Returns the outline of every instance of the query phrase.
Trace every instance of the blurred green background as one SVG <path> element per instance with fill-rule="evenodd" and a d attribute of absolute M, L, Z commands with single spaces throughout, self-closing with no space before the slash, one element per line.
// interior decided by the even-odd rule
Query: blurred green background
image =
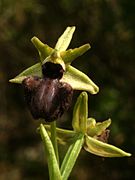
<path fill-rule="evenodd" d="M 135 72 L 135 1 L 121 0 L 63 0 L 0 0 L 0 180 L 39 180 L 48 179 L 48 171 L 44 153 L 40 137 L 36 132 L 36 128 L 42 121 L 34 121 L 27 109 L 24 100 L 23 91 L 21 85 L 12 84 L 7 81 L 14 77 L 26 68 L 34 64 L 39 61 L 38 53 L 30 41 L 33 36 L 37 36 L 42 41 L 53 47 L 56 43 L 57 39 L 63 32 L 67 26 L 75 25 L 77 28 L 70 46 L 70 48 L 74 48 L 89 42 L 93 48 L 74 62 L 73 65 L 87 74 L 100 88 L 99 94 L 93 96 L 89 95 L 89 117 L 93 117 L 100 121 L 104 120 L 110 117 L 112 121 L 109 143 L 113 144 L 134 155 L 130 158 L 103 158 L 92 155 L 82 150 L 81 154 L 73 171 L 70 178 L 72 180 L 133 180 L 135 176 L 135 117 Z M 62 127 L 71 128 L 72 108 L 79 93 L 75 91 L 73 102 L 69 112 L 64 115 L 57 124 Z M 60 149 L 61 155 L 64 148 L 60 145 Z"/>

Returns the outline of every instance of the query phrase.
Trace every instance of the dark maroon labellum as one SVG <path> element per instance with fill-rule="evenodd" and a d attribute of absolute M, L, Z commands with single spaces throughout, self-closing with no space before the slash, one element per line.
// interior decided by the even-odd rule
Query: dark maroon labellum
<path fill-rule="evenodd" d="M 64 71 L 61 66 L 60 64 L 55 64 L 48 62 L 41 66 L 43 67 L 42 68 L 43 78 L 40 78 L 36 76 L 31 76 L 24 79 L 22 83 L 24 87 L 25 95 L 26 102 L 31 113 L 35 119 L 44 118 L 46 122 L 50 122 L 55 120 L 62 116 L 62 115 L 69 107 L 71 103 L 72 99 L 73 92 L 72 87 L 67 83 L 58 81 L 62 78 L 62 76 Z"/>
<path fill-rule="evenodd" d="M 101 135 L 97 136 L 97 139 L 100 141 L 107 143 L 108 141 L 110 130 L 107 129 L 103 131 Z"/>

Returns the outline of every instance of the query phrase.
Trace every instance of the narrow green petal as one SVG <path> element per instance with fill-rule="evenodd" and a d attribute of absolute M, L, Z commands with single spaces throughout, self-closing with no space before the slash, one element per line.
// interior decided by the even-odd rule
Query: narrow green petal
<path fill-rule="evenodd" d="M 73 60 L 82 55 L 89 49 L 90 49 L 90 45 L 88 44 L 86 44 L 79 47 L 80 48 L 70 49 L 66 51 L 61 52 L 60 54 L 65 63 L 69 63 L 70 64 Z"/>
<path fill-rule="evenodd" d="M 38 50 L 41 61 L 42 61 L 52 53 L 54 49 L 50 47 L 46 44 L 42 43 L 38 38 L 34 36 L 31 40 L 34 45 L 36 48 Z"/>
<path fill-rule="evenodd" d="M 59 143 L 64 145 L 68 143 L 71 144 L 76 136 L 76 132 L 72 131 L 73 130 L 69 130 L 58 128 L 56 128 L 57 139 Z M 50 137 L 51 135 L 51 130 L 50 125 L 44 125 L 44 126 L 47 131 L 49 135 Z M 36 130 L 39 131 L 39 128 Z"/>
<path fill-rule="evenodd" d="M 67 27 L 63 34 L 61 35 L 56 44 L 55 49 L 56 49 L 61 52 L 61 51 L 65 51 L 68 47 L 72 38 L 73 34 L 75 30 L 75 26 L 71 27 Z"/>
<path fill-rule="evenodd" d="M 22 83 L 23 79 L 27 77 L 32 75 L 41 77 L 42 76 L 41 67 L 41 63 L 38 63 L 28 68 L 21 73 L 19 75 L 14 78 L 10 80 L 9 81 L 9 82 L 14 83 Z"/>
<path fill-rule="evenodd" d="M 111 123 L 111 119 L 105 120 L 106 121 L 96 123 L 95 119 L 91 118 L 90 117 L 87 121 L 87 134 L 92 137 L 94 136 L 98 136 L 102 134 L 103 131 L 107 129 L 110 125 Z"/>
<path fill-rule="evenodd" d="M 73 89 L 77 90 L 81 90 L 91 92 L 89 93 L 94 94 L 98 93 L 99 89 L 97 85 L 86 75 L 80 71 L 70 65 L 67 68 L 65 73 L 61 81 L 69 83 L 72 87 Z"/>
<path fill-rule="evenodd" d="M 40 126 L 40 132 L 45 149 L 46 155 L 46 156 L 48 160 L 48 164 L 49 170 L 50 180 L 62 180 L 61 174 L 59 168 L 57 160 L 55 154 L 53 146 L 51 141 L 47 133 L 47 132 L 44 127 L 42 123 Z"/>
<path fill-rule="evenodd" d="M 84 149 L 89 152 L 96 155 L 104 157 L 116 157 L 131 156 L 131 154 L 124 151 L 114 146 L 100 141 L 86 135 L 85 138 L 85 142 Z"/>
<path fill-rule="evenodd" d="M 86 132 L 87 121 L 88 113 L 88 96 L 86 92 L 82 92 L 79 96 L 75 105 L 73 113 L 73 117 L 72 124 L 74 131 L 78 132 L 82 132 L 84 135 Z"/>
<path fill-rule="evenodd" d="M 62 178 L 63 180 L 67 180 L 73 168 L 73 166 L 74 166 L 77 159 L 77 157 L 78 157 L 83 145 L 84 141 L 84 135 L 82 134 L 78 134 L 78 135 L 75 140 L 73 144 L 71 145 L 70 146 L 65 156 L 61 166 L 61 172 Z"/>

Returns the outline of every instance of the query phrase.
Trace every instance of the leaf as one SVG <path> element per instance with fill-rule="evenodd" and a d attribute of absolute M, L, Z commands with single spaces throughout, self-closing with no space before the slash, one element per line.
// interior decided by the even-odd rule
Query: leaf
<path fill-rule="evenodd" d="M 85 142 L 84 149 L 89 152 L 96 155 L 104 157 L 116 157 L 131 156 L 131 154 L 124 151 L 112 145 L 99 141 L 91 137 L 86 135 L 85 138 Z"/>
<path fill-rule="evenodd" d="M 82 148 L 84 140 L 84 135 L 82 134 L 78 134 L 78 135 L 74 141 L 75 142 L 71 145 L 70 146 L 66 154 L 62 163 L 61 167 L 60 171 L 61 170 L 62 179 L 65 180 L 67 180 L 70 174 L 80 152 Z"/>
<path fill-rule="evenodd" d="M 41 67 L 41 63 L 38 63 L 28 68 L 21 73 L 13 79 L 9 80 L 9 82 L 16 83 L 22 83 L 23 79 L 27 77 L 32 75 L 41 77 L 42 76 Z"/>
<path fill-rule="evenodd" d="M 42 123 L 40 126 L 40 132 L 45 149 L 46 155 L 46 156 L 48 160 L 48 164 L 49 170 L 50 180 L 62 180 L 61 174 L 59 168 L 57 160 L 55 154 L 53 146 L 51 141 L 47 133 L 47 132 L 44 127 Z"/>
<path fill-rule="evenodd" d="M 61 51 L 65 51 L 68 47 L 72 38 L 73 34 L 75 30 L 75 26 L 71 27 L 67 27 L 63 34 L 61 35 L 56 44 L 55 49 L 56 49 L 61 52 Z"/>
<path fill-rule="evenodd" d="M 74 131 L 78 132 L 82 132 L 84 135 L 86 132 L 87 121 L 88 113 L 88 96 L 86 92 L 82 92 L 79 96 L 76 103 L 74 107 L 73 116 L 72 124 Z"/>
<path fill-rule="evenodd" d="M 56 131 L 57 137 L 56 137 L 59 143 L 64 145 L 68 143 L 70 143 L 71 144 L 74 140 L 76 137 L 76 132 L 72 131 L 73 130 L 69 130 L 58 128 L 56 128 Z M 51 130 L 50 125 L 44 125 L 45 129 L 46 129 L 49 136 L 51 136 Z M 39 128 L 36 130 L 39 131 Z"/>
<path fill-rule="evenodd" d="M 38 38 L 34 36 L 31 40 L 34 45 L 36 48 L 38 50 L 41 62 L 47 57 L 52 54 L 53 50 L 54 52 L 53 48 L 49 47 L 48 45 L 41 42 Z"/>
<path fill-rule="evenodd" d="M 103 131 L 107 129 L 110 125 L 111 123 L 111 119 L 105 120 L 106 121 L 96 123 L 96 120 L 92 118 L 89 118 L 87 121 L 87 134 L 92 137 L 94 136 L 98 136 L 102 134 Z"/>
<path fill-rule="evenodd" d="M 86 75 L 80 71 L 70 65 L 69 65 L 66 70 L 66 72 L 61 80 L 61 81 L 66 82 L 70 84 L 74 90 L 81 90 L 91 92 L 89 93 L 94 94 L 98 93 L 99 89 L 97 85 Z"/>
<path fill-rule="evenodd" d="M 89 44 L 85 44 L 85 45 L 78 47 L 80 48 L 70 49 L 66 51 L 63 51 L 60 53 L 61 57 L 64 61 L 65 63 L 69 63 L 70 64 L 73 60 L 82 55 L 89 49 L 90 49 L 90 45 Z"/>

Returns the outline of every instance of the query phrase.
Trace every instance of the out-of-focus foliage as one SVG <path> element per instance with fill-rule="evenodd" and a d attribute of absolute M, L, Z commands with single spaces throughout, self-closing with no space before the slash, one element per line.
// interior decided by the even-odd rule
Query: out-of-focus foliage
<path fill-rule="evenodd" d="M 73 65 L 90 76 L 100 88 L 99 94 L 95 96 L 90 96 L 89 107 L 89 115 L 100 120 L 110 118 L 112 119 L 112 123 L 110 143 L 120 147 L 124 147 L 134 155 L 135 147 L 134 135 L 135 129 L 134 111 L 135 103 L 134 93 L 135 85 L 135 72 L 134 74 L 135 58 L 134 50 L 135 48 L 135 2 L 126 0 L 115 1 L 99 0 L 80 0 L 76 1 L 66 0 L 47 1 L 37 0 L 1 0 L 0 3 L 0 91 L 0 179 L 4 180 L 11 179 L 15 180 L 26 179 L 47 179 L 48 175 L 46 165 L 44 163 L 44 156 L 40 138 L 35 132 L 37 125 L 39 125 L 39 121 L 34 121 L 27 110 L 24 101 L 21 85 L 9 84 L 8 80 L 18 74 L 24 69 L 39 61 L 37 52 L 30 41 L 31 37 L 36 36 L 43 41 L 54 47 L 57 39 L 66 27 L 74 25 L 77 26 L 76 33 L 70 46 L 72 48 L 88 42 L 91 44 L 91 50 L 82 57 L 77 59 Z M 113 179 L 134 179 L 134 158 L 110 159 L 103 159 L 90 155 L 86 154 L 82 151 L 81 157 L 80 157 L 72 175 L 70 179 Z M 65 126 L 72 127 L 70 122 L 72 111 L 72 107 L 69 113 L 65 114 L 59 122 L 59 126 Z M 85 60 L 82 65 L 82 58 Z M 75 93 L 75 101 L 77 93 Z"/>

